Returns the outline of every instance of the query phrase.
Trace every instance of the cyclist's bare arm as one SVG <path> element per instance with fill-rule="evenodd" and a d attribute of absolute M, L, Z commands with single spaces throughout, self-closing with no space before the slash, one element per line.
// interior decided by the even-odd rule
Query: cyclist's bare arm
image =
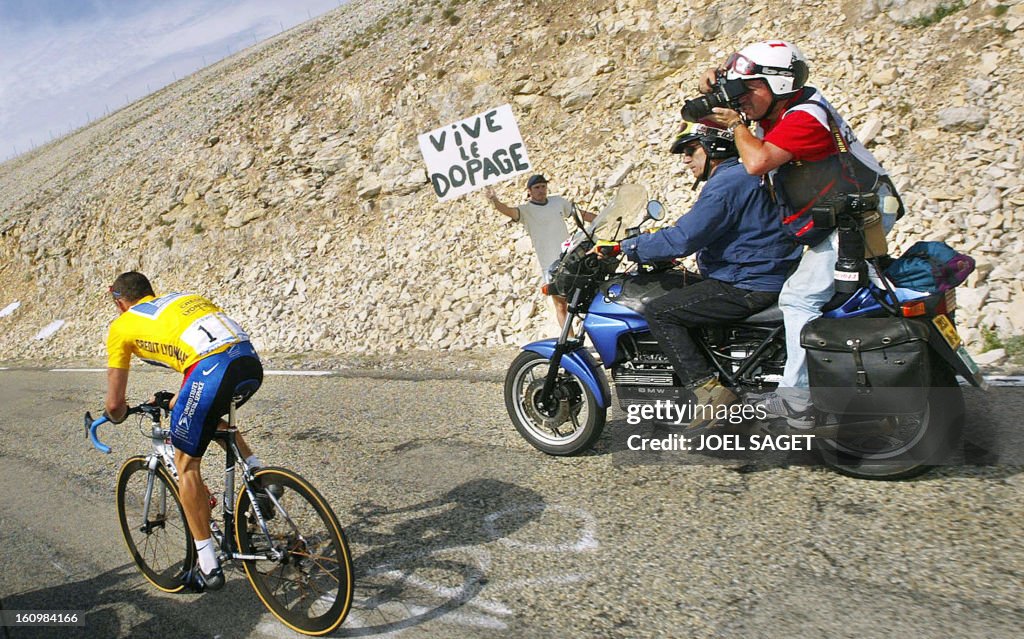
<path fill-rule="evenodd" d="M 123 421 L 127 414 L 128 407 L 126 399 L 126 392 L 129 369 L 108 368 L 107 375 L 107 392 L 105 402 L 105 413 L 112 421 L 117 422 Z"/>

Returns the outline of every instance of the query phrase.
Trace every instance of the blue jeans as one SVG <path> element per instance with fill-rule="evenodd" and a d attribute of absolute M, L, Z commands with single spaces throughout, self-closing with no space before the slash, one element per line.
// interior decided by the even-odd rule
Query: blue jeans
<path fill-rule="evenodd" d="M 740 320 L 771 306 L 776 300 L 778 294 L 740 288 L 726 282 L 712 278 L 702 279 L 697 274 L 688 274 L 688 283 L 650 301 L 644 312 L 651 334 L 658 342 L 683 385 L 690 386 L 703 381 L 714 373 L 710 364 L 691 336 L 690 331 L 692 327 L 721 324 L 726 321 Z"/>

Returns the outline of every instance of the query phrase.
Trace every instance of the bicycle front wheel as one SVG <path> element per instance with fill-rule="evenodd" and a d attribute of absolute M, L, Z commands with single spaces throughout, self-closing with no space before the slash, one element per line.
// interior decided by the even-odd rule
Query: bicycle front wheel
<path fill-rule="evenodd" d="M 280 507 L 265 509 L 262 499 L 256 501 L 267 523 L 269 538 L 260 529 L 254 513 L 254 507 L 244 486 L 237 497 L 235 526 L 238 548 L 244 554 L 264 554 L 275 550 L 282 554 L 279 559 L 249 560 L 243 562 L 247 577 L 266 607 L 283 623 L 297 632 L 309 635 L 322 635 L 332 631 L 342 624 L 349 611 L 353 592 L 351 556 L 342 528 L 330 507 L 318 491 L 299 475 L 283 468 L 262 468 L 255 473 L 258 482 L 265 486 L 279 485 L 284 492 L 278 500 Z"/>
<path fill-rule="evenodd" d="M 177 484 L 161 464 L 151 474 L 146 457 L 136 456 L 125 461 L 118 475 L 116 494 L 117 511 L 124 540 L 138 568 L 151 583 L 162 591 L 173 593 L 183 590 L 181 575 L 195 563 L 195 545 L 182 509 Z"/>

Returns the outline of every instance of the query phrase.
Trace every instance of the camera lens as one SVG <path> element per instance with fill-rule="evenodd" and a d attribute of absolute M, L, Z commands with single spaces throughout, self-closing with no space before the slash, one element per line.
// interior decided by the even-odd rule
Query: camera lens
<path fill-rule="evenodd" d="M 714 108 L 719 107 L 726 106 L 728 102 L 727 98 L 717 92 L 685 101 L 681 110 L 682 116 L 686 121 L 695 122 L 711 114 Z"/>
<path fill-rule="evenodd" d="M 681 111 L 683 119 L 690 122 L 696 122 L 710 114 L 714 106 L 712 103 L 713 94 L 708 96 L 703 96 L 685 101 Z"/>

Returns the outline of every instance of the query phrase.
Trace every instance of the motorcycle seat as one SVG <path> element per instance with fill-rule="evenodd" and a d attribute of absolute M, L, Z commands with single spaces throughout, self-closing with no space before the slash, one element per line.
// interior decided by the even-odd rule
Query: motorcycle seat
<path fill-rule="evenodd" d="M 783 323 L 783 314 L 780 308 L 777 304 L 773 305 L 740 321 L 741 324 L 766 325 L 774 325 Z"/>

